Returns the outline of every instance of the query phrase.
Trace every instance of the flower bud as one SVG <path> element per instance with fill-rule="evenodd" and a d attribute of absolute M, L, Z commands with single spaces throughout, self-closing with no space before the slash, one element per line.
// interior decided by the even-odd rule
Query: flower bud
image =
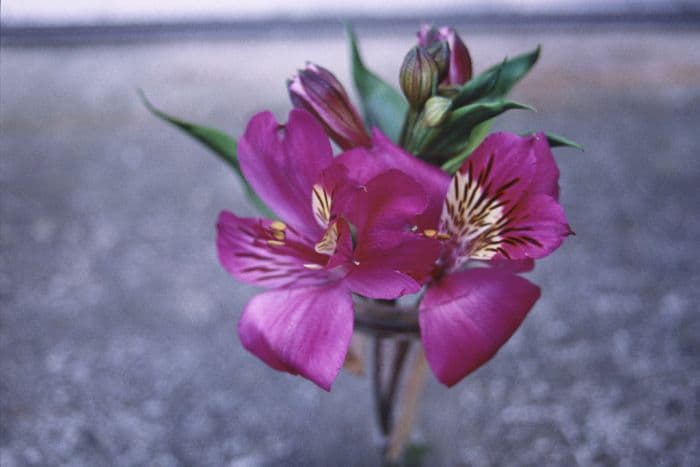
<path fill-rule="evenodd" d="M 437 84 L 438 70 L 438 65 L 425 48 L 417 46 L 411 49 L 405 57 L 400 72 L 400 81 L 401 87 L 412 108 L 416 110 L 420 109 L 423 105 L 432 95 Z"/>
<path fill-rule="evenodd" d="M 288 81 L 288 90 L 293 106 L 307 110 L 322 124 L 329 137 L 344 150 L 359 146 L 368 146 L 372 143 L 365 130 L 363 122 L 348 96 L 342 85 L 330 71 L 315 64 L 307 63 L 305 69 L 299 70 L 297 75 Z"/>
<path fill-rule="evenodd" d="M 433 96 L 426 101 L 424 108 L 423 120 L 426 126 L 433 128 L 439 126 L 449 114 L 450 109 L 452 102 L 452 100 L 448 98 L 440 96 Z"/>
<path fill-rule="evenodd" d="M 438 67 L 438 81 L 441 82 L 446 78 L 449 71 L 450 50 L 448 44 L 445 42 L 437 42 L 426 49 L 437 65 Z"/>
<path fill-rule="evenodd" d="M 464 43 L 454 29 L 450 27 L 442 27 L 437 29 L 430 25 L 423 24 L 417 35 L 418 39 L 418 44 L 423 47 L 431 48 L 440 43 L 447 45 L 449 50 L 449 64 L 444 76 L 441 80 L 441 85 L 456 86 L 460 86 L 471 79 L 472 75 L 472 63 L 470 55 Z"/>

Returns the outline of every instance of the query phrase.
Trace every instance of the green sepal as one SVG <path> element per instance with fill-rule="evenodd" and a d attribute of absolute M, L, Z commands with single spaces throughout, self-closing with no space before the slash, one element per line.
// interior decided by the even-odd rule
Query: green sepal
<path fill-rule="evenodd" d="M 401 133 L 402 127 L 408 108 L 408 103 L 400 92 L 365 67 L 358 48 L 356 35 L 350 25 L 346 25 L 346 32 L 350 47 L 352 73 L 355 86 L 361 99 L 363 111 L 367 125 L 371 127 L 376 126 L 394 142 L 398 144 Z"/>
<path fill-rule="evenodd" d="M 155 107 L 146 97 L 143 91 L 139 89 L 138 93 L 145 107 L 154 115 L 164 121 L 174 126 L 189 136 L 201 143 L 209 149 L 234 170 L 241 181 L 248 197 L 263 215 L 274 218 L 275 217 L 270 210 L 257 195 L 245 178 L 242 173 L 237 158 L 237 144 L 236 140 L 220 130 L 192 123 L 173 116 L 169 115 Z"/>

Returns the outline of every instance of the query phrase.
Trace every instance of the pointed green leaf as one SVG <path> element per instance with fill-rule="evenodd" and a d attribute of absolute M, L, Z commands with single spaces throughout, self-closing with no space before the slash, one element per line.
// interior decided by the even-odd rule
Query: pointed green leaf
<path fill-rule="evenodd" d="M 579 144 L 574 141 L 560 135 L 548 132 L 544 132 L 547 139 L 549 146 L 553 148 L 556 147 L 568 147 L 577 149 L 584 152 L 584 148 Z"/>
<path fill-rule="evenodd" d="M 559 147 L 568 147 L 576 149 L 582 151 L 585 149 L 579 144 L 574 141 L 567 138 L 563 136 L 548 132 L 544 132 L 544 134 L 550 147 L 552 148 Z M 536 134 L 536 132 L 527 132 L 520 134 L 523 136 L 531 136 Z"/>
<path fill-rule="evenodd" d="M 502 68 L 498 67 L 481 74 L 464 84 L 457 94 L 453 98 L 452 105 L 454 109 L 471 103 L 486 96 L 494 90 L 499 79 Z"/>
<path fill-rule="evenodd" d="M 159 118 L 173 125 L 181 130 L 207 147 L 228 164 L 240 175 L 240 170 L 237 158 L 237 144 L 236 140 L 219 130 L 195 124 L 167 114 L 156 108 L 146 97 L 142 90 L 138 91 L 143 103 L 150 112 Z"/>
<path fill-rule="evenodd" d="M 495 72 L 499 72 L 498 81 L 488 94 L 489 98 L 502 98 L 506 96 L 518 81 L 519 81 L 530 71 L 537 61 L 540 55 L 541 47 L 539 46 L 530 52 L 516 56 L 512 59 L 505 59 L 503 62 L 488 69 L 482 74 L 486 74 Z M 480 74 L 475 80 L 480 78 Z"/>
<path fill-rule="evenodd" d="M 501 99 L 489 101 L 480 101 L 460 108 L 454 111 L 447 122 L 451 127 L 462 128 L 466 127 L 471 128 L 476 124 L 496 116 L 508 110 L 517 109 L 521 109 L 535 111 L 534 107 L 514 101 Z"/>
<path fill-rule="evenodd" d="M 366 122 L 371 126 L 376 126 L 394 142 L 398 142 L 400 137 L 402 127 L 408 107 L 407 103 L 402 94 L 365 67 L 359 52 L 356 36 L 352 28 L 348 25 L 346 31 L 349 42 L 351 55 L 351 66 L 354 83 L 362 102 L 362 106 Z"/>
<path fill-rule="evenodd" d="M 270 217 L 274 217 L 271 212 L 257 195 L 242 174 L 237 158 L 237 141 L 220 130 L 192 123 L 170 115 L 156 108 L 146 97 L 142 90 L 138 90 L 139 95 L 145 107 L 154 115 L 164 121 L 174 126 L 201 143 L 212 151 L 222 160 L 230 166 L 239 177 L 244 187 L 249 198 L 262 214 Z"/>
<path fill-rule="evenodd" d="M 470 134 L 465 148 L 461 153 L 444 163 L 441 168 L 448 173 L 453 174 L 457 171 L 463 162 L 486 137 L 491 128 L 494 119 L 490 119 L 483 122 L 474 127 Z"/>

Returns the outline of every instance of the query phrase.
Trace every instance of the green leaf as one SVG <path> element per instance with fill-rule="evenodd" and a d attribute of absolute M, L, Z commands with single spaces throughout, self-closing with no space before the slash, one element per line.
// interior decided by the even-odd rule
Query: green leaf
<path fill-rule="evenodd" d="M 540 57 L 541 46 L 537 46 L 533 51 L 523 54 L 517 56 L 512 59 L 506 59 L 501 63 L 486 70 L 482 75 L 491 73 L 498 72 L 498 79 L 496 83 L 490 91 L 487 96 L 491 98 L 502 98 L 506 96 L 518 81 L 520 81 L 532 68 Z M 481 75 L 473 79 L 475 80 L 480 79 Z"/>
<path fill-rule="evenodd" d="M 568 147 L 577 149 L 583 152 L 584 148 L 579 144 L 563 136 L 552 133 L 544 132 L 547 139 L 549 146 L 553 148 L 556 147 Z"/>
<path fill-rule="evenodd" d="M 457 108 L 471 103 L 486 96 L 495 89 L 495 87 L 498 82 L 502 67 L 496 68 L 482 73 L 473 79 L 464 84 L 457 94 L 453 97 L 452 104 L 452 108 Z"/>
<path fill-rule="evenodd" d="M 533 51 L 505 60 L 499 64 L 491 67 L 465 84 L 453 99 L 453 106 L 469 104 L 458 109 L 453 112 L 452 120 L 440 134 L 432 135 L 435 142 L 430 144 L 428 151 L 433 154 L 456 155 L 442 164 L 442 169 L 453 174 L 464 161 L 483 140 L 489 132 L 494 117 L 510 109 L 535 109 L 504 99 L 517 82 L 521 80 L 532 68 L 539 58 L 541 47 L 537 46 Z"/>
<path fill-rule="evenodd" d="M 200 142 L 214 153 L 222 160 L 230 166 L 238 176 L 243 184 L 249 198 L 262 214 L 271 217 L 275 217 L 272 213 L 254 191 L 245 178 L 242 173 L 237 158 L 237 144 L 236 140 L 220 130 L 192 123 L 176 117 L 169 115 L 155 107 L 146 97 L 143 91 L 139 89 L 138 93 L 145 107 L 155 116 L 179 129 L 189 136 Z"/>
<path fill-rule="evenodd" d="M 486 137 L 493 123 L 493 119 L 487 120 L 479 124 L 473 128 L 469 136 L 466 147 L 461 153 L 444 163 L 441 168 L 448 173 L 453 174 L 459 169 L 463 162 Z"/>
<path fill-rule="evenodd" d="M 219 130 L 195 124 L 167 114 L 155 107 L 146 97 L 142 90 L 138 90 L 139 95 L 143 103 L 150 112 L 161 119 L 173 125 L 181 130 L 207 147 L 228 164 L 240 175 L 240 168 L 237 159 L 237 144 L 236 140 Z"/>
<path fill-rule="evenodd" d="M 531 107 L 514 101 L 500 99 L 493 101 L 479 101 L 456 110 L 438 131 L 430 135 L 419 152 L 422 155 L 439 155 L 443 158 L 463 152 L 470 144 L 471 134 L 476 126 L 501 114 L 508 110 L 515 109 L 535 110 Z"/>
<path fill-rule="evenodd" d="M 358 48 L 356 35 L 351 27 L 347 24 L 346 31 L 350 46 L 352 74 L 355 86 L 361 99 L 365 119 L 370 126 L 376 126 L 394 142 L 399 141 L 403 123 L 408 109 L 408 105 L 402 94 L 365 67 Z"/>

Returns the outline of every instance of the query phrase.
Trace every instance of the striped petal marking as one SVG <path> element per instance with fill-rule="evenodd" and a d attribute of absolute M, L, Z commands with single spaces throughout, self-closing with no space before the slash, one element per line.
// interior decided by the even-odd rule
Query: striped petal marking
<path fill-rule="evenodd" d="M 312 247 L 313 243 L 290 226 L 278 220 L 274 221 L 258 219 L 240 218 L 229 212 L 224 211 L 219 215 L 217 242 L 219 257 L 225 268 L 235 277 L 244 282 L 273 288 L 287 286 L 291 284 L 314 285 L 328 281 L 327 275 L 314 270 L 322 269 L 329 259 L 315 252 Z"/>
<path fill-rule="evenodd" d="M 317 223 L 326 230 L 320 241 L 315 244 L 314 249 L 317 253 L 325 255 L 332 256 L 336 251 L 339 234 L 336 222 L 332 220 L 332 196 L 319 184 L 314 184 L 312 191 L 312 210 Z"/>
<path fill-rule="evenodd" d="M 481 172 L 475 172 L 473 164 L 469 160 L 466 170 L 457 172 L 453 178 L 443 206 L 439 230 L 451 238 L 454 265 L 450 265 L 454 270 L 469 259 L 489 260 L 498 254 L 508 256 L 502 245 L 508 243 L 530 241 L 529 237 L 520 235 L 520 231 L 528 229 L 520 226 L 516 229 L 509 225 L 515 219 L 512 215 L 517 208 L 517 204 L 508 199 L 508 191 L 520 181 L 516 176 L 496 187 L 490 178 L 494 155 L 490 155 L 487 163 Z"/>

